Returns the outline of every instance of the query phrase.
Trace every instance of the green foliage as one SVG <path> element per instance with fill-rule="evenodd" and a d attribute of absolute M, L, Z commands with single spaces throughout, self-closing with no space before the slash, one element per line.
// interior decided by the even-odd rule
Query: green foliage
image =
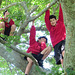
<path fill-rule="evenodd" d="M 74 69 L 70 67 L 66 69 L 67 75 L 75 75 L 75 70 L 72 70 Z"/>
<path fill-rule="evenodd" d="M 4 30 L 2 29 L 4 28 L 0 28 L 0 31 Z"/>
<path fill-rule="evenodd" d="M 40 72 L 40 75 L 46 75 L 46 73 L 41 71 L 39 67 L 37 66 L 35 66 L 36 70 Z"/>
<path fill-rule="evenodd" d="M 61 75 L 63 72 L 64 74 L 64 72 L 61 65 L 56 65 L 56 62 L 53 56 L 51 57 L 47 57 L 45 61 L 45 62 L 50 64 L 52 66 L 49 68 L 50 72 L 49 75 Z"/>

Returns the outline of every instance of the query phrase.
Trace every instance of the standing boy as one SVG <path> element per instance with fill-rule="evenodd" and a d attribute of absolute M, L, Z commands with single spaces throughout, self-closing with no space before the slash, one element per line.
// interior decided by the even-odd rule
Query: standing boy
<path fill-rule="evenodd" d="M 64 52 L 65 46 L 66 32 L 63 18 L 63 14 L 61 6 L 61 5 L 60 3 L 59 10 L 59 16 L 58 20 L 57 20 L 55 15 L 50 15 L 50 14 L 49 10 L 46 11 L 45 16 L 45 20 L 46 26 L 49 32 L 50 32 L 50 36 L 52 44 L 54 48 L 54 51 L 55 55 L 54 55 L 56 62 L 56 64 L 62 64 L 63 67 L 63 62 Z M 51 4 L 46 5 L 48 6 Z"/>
<path fill-rule="evenodd" d="M 34 24 L 34 20 L 32 23 L 32 26 L 30 32 L 30 46 L 27 51 L 27 53 L 32 53 L 33 57 L 38 61 L 39 66 L 43 67 L 42 61 L 48 56 L 51 51 L 51 47 L 46 47 L 47 39 L 45 36 L 39 37 L 37 42 L 35 39 L 36 31 Z M 29 75 L 30 70 L 33 64 L 33 62 L 31 58 L 27 57 L 28 64 L 25 71 L 25 75 Z"/>

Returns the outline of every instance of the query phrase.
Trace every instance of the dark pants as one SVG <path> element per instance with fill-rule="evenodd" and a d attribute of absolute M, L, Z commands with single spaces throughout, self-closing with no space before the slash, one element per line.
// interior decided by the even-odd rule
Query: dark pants
<path fill-rule="evenodd" d="M 39 53 L 38 55 L 32 53 L 32 55 L 38 62 L 39 66 L 43 67 L 43 62 L 42 58 L 44 55 Z M 26 56 L 23 58 L 27 60 L 27 57 Z"/>
<path fill-rule="evenodd" d="M 55 45 L 54 48 L 54 57 L 56 61 L 57 66 L 58 65 L 61 64 L 60 58 L 61 59 L 63 59 L 62 53 L 65 49 L 65 40 L 62 40 L 62 41 Z"/>
<path fill-rule="evenodd" d="M 5 29 L 4 34 L 8 36 L 9 36 L 11 29 L 11 25 L 8 29 L 8 27 L 5 27 Z"/>

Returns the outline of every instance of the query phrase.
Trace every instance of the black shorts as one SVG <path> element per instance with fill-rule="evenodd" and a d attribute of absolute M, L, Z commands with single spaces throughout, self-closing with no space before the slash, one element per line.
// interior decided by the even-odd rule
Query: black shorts
<path fill-rule="evenodd" d="M 32 53 L 32 56 L 38 61 L 40 61 L 44 55 L 39 53 L 38 55 Z M 23 58 L 27 60 L 27 57 L 26 56 Z"/>
<path fill-rule="evenodd" d="M 9 36 L 11 29 L 11 25 L 8 29 L 8 27 L 5 27 L 5 29 L 4 34 L 8 36 Z"/>
<path fill-rule="evenodd" d="M 32 53 L 33 57 L 38 61 L 40 61 L 44 55 L 39 53 L 38 55 Z"/>
<path fill-rule="evenodd" d="M 55 45 L 54 48 L 54 57 L 56 61 L 57 66 L 58 65 L 61 64 L 60 58 L 61 59 L 63 59 L 62 53 L 65 49 L 65 40 L 62 40 L 62 41 Z"/>

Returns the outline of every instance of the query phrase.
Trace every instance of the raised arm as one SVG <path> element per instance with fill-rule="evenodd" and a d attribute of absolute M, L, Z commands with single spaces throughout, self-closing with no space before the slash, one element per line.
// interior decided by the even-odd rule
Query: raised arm
<path fill-rule="evenodd" d="M 34 24 L 34 20 L 32 23 L 32 26 L 30 30 L 30 44 L 31 46 L 34 42 L 35 44 L 36 39 L 35 41 L 36 31 Z"/>
<path fill-rule="evenodd" d="M 61 5 L 60 3 L 59 10 L 59 16 L 58 21 L 64 22 L 63 17 L 63 12 L 61 6 Z"/>
<path fill-rule="evenodd" d="M 49 19 L 50 13 L 50 11 L 48 9 L 45 13 L 45 23 L 48 30 L 49 32 L 51 28 L 51 24 Z"/>

